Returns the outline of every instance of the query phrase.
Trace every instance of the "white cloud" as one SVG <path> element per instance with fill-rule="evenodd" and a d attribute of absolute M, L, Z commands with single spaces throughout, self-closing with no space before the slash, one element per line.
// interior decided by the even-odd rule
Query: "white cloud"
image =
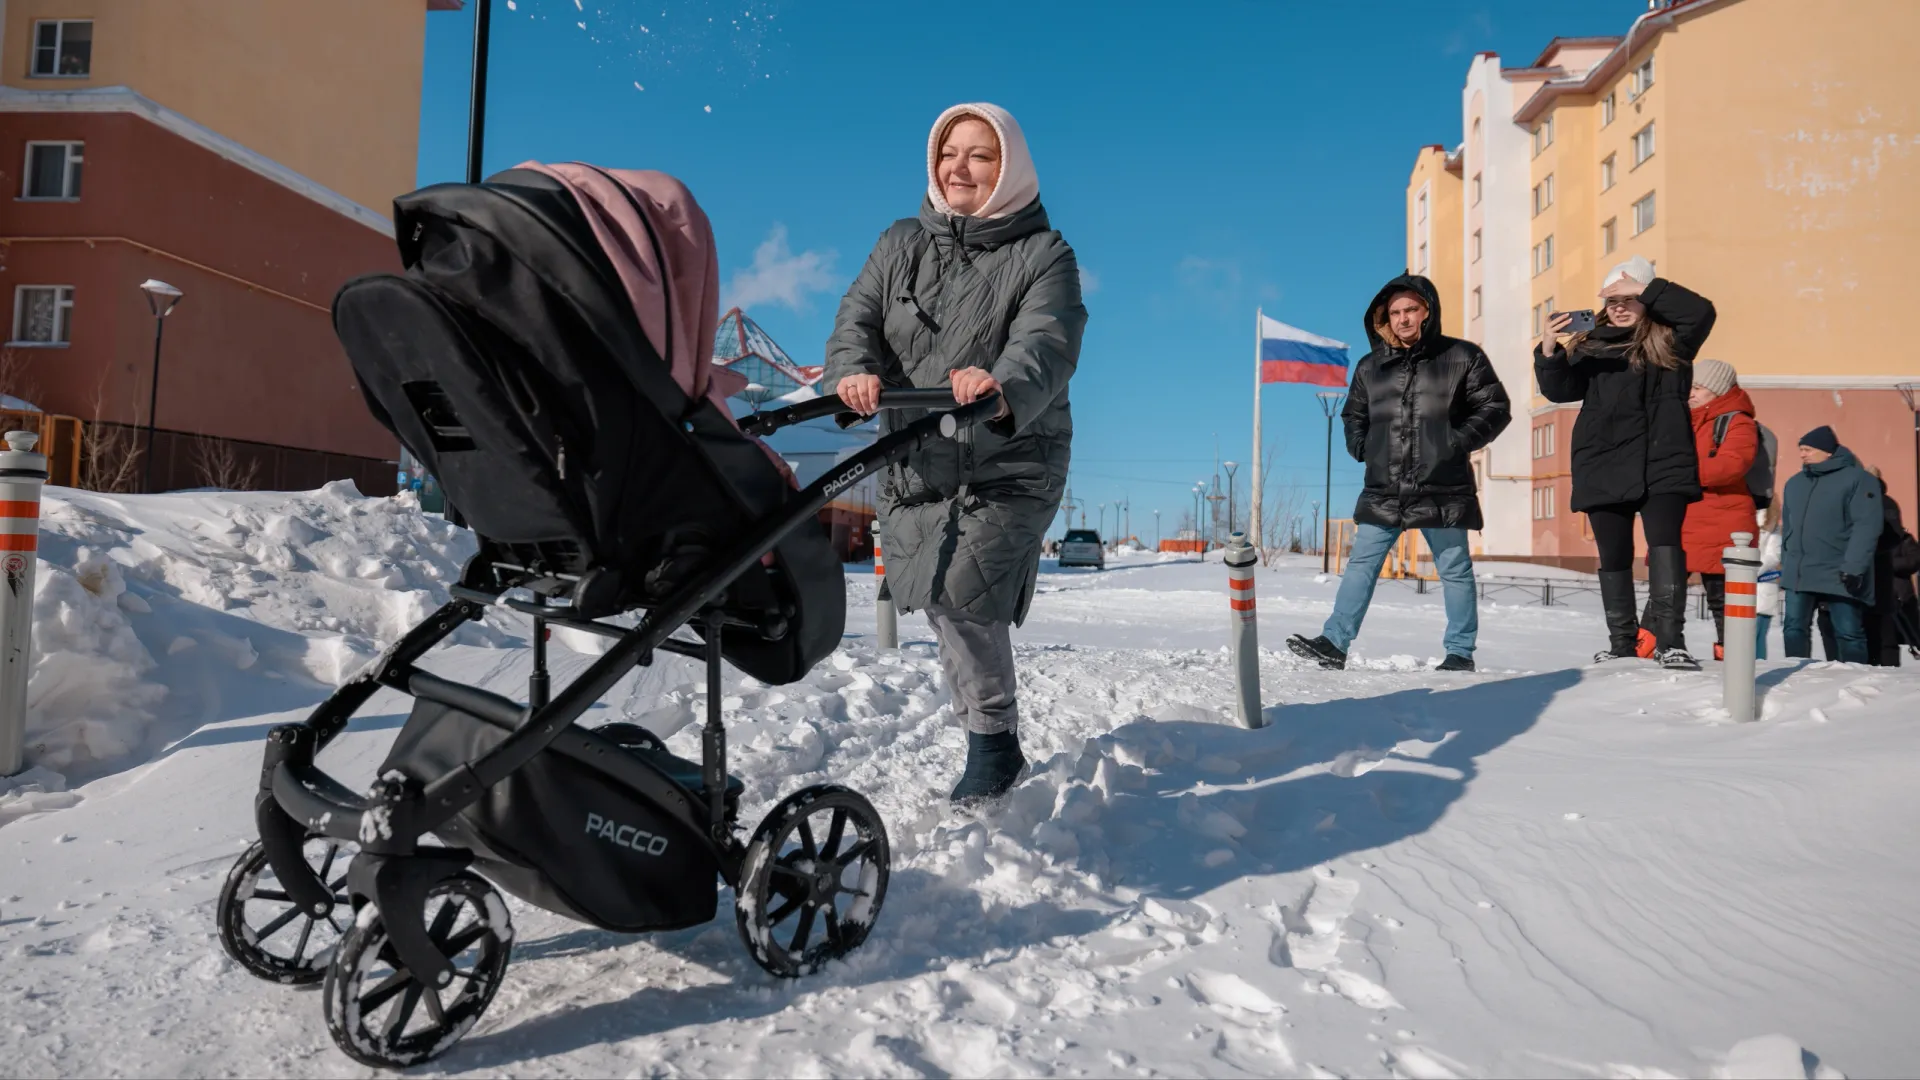
<path fill-rule="evenodd" d="M 1083 297 L 1090 296 L 1098 292 L 1101 285 L 1099 276 L 1082 266 L 1079 270 L 1081 288 Z"/>
<path fill-rule="evenodd" d="M 787 228 L 776 223 L 756 250 L 751 267 L 733 272 L 724 291 L 723 308 L 776 304 L 796 310 L 804 309 L 809 295 L 834 290 L 838 282 L 833 270 L 836 252 L 809 250 L 795 254 L 789 247 Z"/>

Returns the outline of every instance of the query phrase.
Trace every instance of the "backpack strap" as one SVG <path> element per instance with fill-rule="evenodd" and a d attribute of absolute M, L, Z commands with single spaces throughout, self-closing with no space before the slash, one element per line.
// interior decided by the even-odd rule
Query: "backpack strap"
<path fill-rule="evenodd" d="M 1723 413 L 1714 419 L 1713 424 L 1710 456 L 1717 456 L 1717 452 L 1728 432 L 1734 413 Z"/>

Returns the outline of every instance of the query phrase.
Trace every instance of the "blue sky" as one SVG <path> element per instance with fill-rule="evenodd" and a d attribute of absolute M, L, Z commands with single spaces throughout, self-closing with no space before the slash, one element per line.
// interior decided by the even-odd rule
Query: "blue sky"
<path fill-rule="evenodd" d="M 988 100 L 1010 109 L 1028 133 L 1048 211 L 1090 276 L 1088 333 L 1072 391 L 1076 429 L 1072 491 L 1094 521 L 1096 504 L 1131 500 L 1133 530 L 1151 543 L 1155 508 L 1170 535 L 1217 459 L 1250 460 L 1254 309 L 1365 349 L 1360 310 L 1382 282 L 1404 269 L 1404 189 L 1414 154 L 1422 144 L 1458 142 L 1461 80 L 1475 51 L 1498 51 L 1509 65 L 1530 62 L 1553 36 L 1624 33 L 1644 0 L 1516 0 L 1510 3 L 1070 3 L 688 2 L 613 0 L 494 0 L 485 166 L 488 173 L 533 158 L 666 170 L 687 182 L 715 224 L 725 288 L 802 364 L 818 363 L 839 297 L 885 226 L 916 211 L 925 186 L 923 149 L 932 118 L 955 101 Z M 429 15 L 419 174 L 421 184 L 463 179 L 472 12 Z M 1270 506 L 1296 488 L 1299 514 L 1321 495 L 1325 426 L 1312 388 L 1274 385 L 1265 391 Z M 1359 485 L 1359 468 L 1335 449 L 1333 510 L 1347 517 Z M 1248 468 L 1239 471 L 1243 515 Z"/>

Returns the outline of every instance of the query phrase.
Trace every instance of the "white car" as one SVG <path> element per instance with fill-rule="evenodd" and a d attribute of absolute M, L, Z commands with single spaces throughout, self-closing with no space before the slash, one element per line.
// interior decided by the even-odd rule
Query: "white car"
<path fill-rule="evenodd" d="M 1062 568 L 1073 566 L 1090 566 L 1104 570 L 1104 548 L 1097 532 L 1092 530 L 1076 529 L 1067 532 L 1059 547 L 1057 563 Z"/>

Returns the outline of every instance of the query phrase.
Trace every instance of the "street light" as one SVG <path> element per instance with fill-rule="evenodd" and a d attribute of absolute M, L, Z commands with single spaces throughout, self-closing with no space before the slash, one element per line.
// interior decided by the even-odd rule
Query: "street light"
<path fill-rule="evenodd" d="M 1107 536 L 1104 517 L 1104 509 L 1107 504 L 1103 502 L 1098 504 L 1098 530 L 1103 542 Z"/>
<path fill-rule="evenodd" d="M 145 295 L 149 308 L 155 319 L 155 333 L 149 404 L 146 427 L 145 472 L 143 487 L 149 494 L 153 489 L 153 468 L 157 395 L 164 321 L 183 297 L 183 291 L 159 279 L 148 279 L 139 286 Z"/>
<path fill-rule="evenodd" d="M 1198 541 L 1198 549 L 1203 562 L 1206 543 L 1204 534 L 1201 530 L 1201 508 L 1205 489 L 1204 484 L 1197 483 L 1193 489 L 1194 499 L 1194 515 L 1195 535 Z"/>
<path fill-rule="evenodd" d="M 1160 516 L 1161 512 L 1159 509 L 1155 509 L 1153 513 L 1155 521 L 1155 532 L 1156 538 L 1155 551 L 1158 552 L 1161 548 L 1162 541 L 1161 536 Z"/>
<path fill-rule="evenodd" d="M 1330 554 L 1327 538 L 1330 532 L 1331 501 L 1330 497 L 1332 421 L 1347 395 L 1338 391 L 1323 391 L 1316 394 L 1326 418 L 1326 465 L 1324 498 L 1327 509 L 1327 517 L 1322 536 L 1323 573 L 1329 572 Z"/>
<path fill-rule="evenodd" d="M 1234 479 L 1236 470 L 1239 465 L 1235 462 L 1230 461 L 1222 463 L 1228 479 L 1228 500 L 1229 504 L 1228 527 L 1227 533 L 1231 534 L 1235 531 L 1236 523 L 1236 509 Z"/>

